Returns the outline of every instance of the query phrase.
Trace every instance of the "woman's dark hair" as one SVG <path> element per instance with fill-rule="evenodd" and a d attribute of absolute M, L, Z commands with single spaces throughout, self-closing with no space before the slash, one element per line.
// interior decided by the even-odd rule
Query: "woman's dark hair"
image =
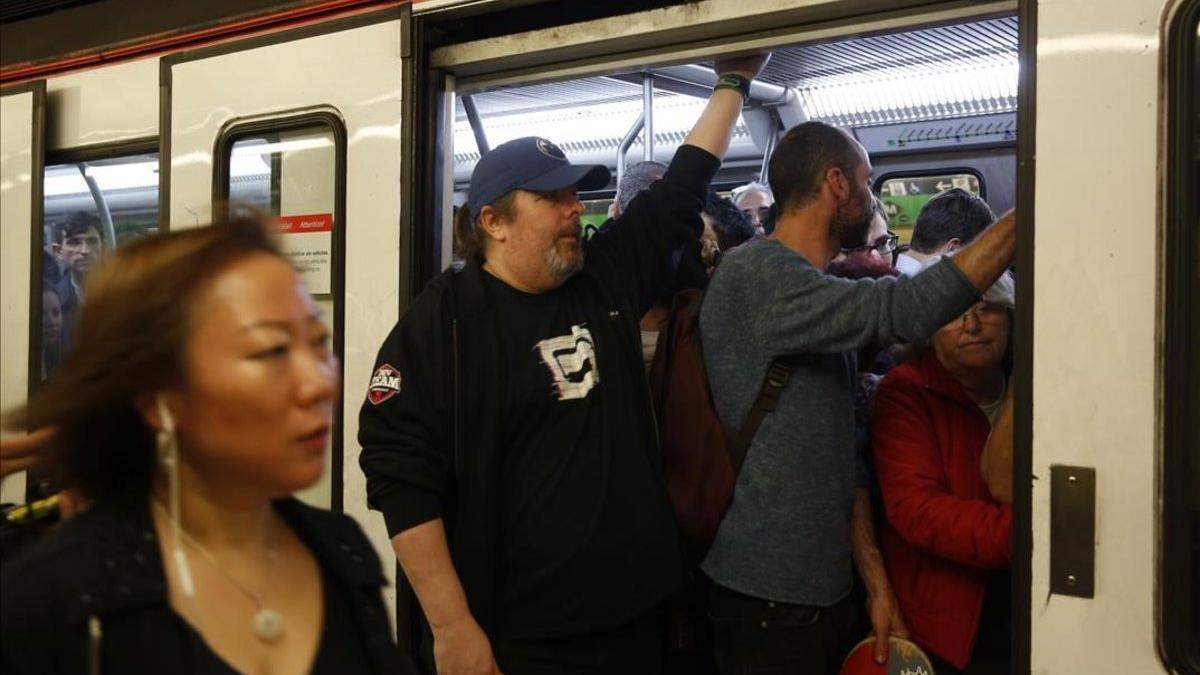
<path fill-rule="evenodd" d="M 71 213 L 63 220 L 54 226 L 54 243 L 61 244 L 68 238 L 84 234 L 89 230 L 101 231 L 101 221 L 96 214 L 83 211 L 77 211 Z"/>
<path fill-rule="evenodd" d="M 184 349 L 192 320 L 191 310 L 199 294 L 227 267 L 249 256 L 259 254 L 280 255 L 262 218 L 239 216 L 208 226 L 153 236 L 116 250 L 88 280 L 86 300 L 73 333 L 73 346 L 60 367 L 22 409 L 6 420 L 6 426 L 32 428 L 55 427 L 53 461 L 64 484 L 95 500 L 143 498 L 148 492 L 155 461 L 154 434 L 135 407 L 136 398 L 185 382 Z"/>
<path fill-rule="evenodd" d="M 710 189 L 707 196 L 703 212 L 714 219 L 713 228 L 717 236 L 720 251 L 727 251 L 736 247 L 755 236 L 754 229 L 745 213 L 738 209 L 730 199 L 719 196 L 715 191 Z"/>

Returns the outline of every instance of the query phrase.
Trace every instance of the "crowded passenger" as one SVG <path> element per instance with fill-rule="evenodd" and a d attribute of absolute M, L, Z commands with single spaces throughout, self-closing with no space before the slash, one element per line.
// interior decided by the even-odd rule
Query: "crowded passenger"
<path fill-rule="evenodd" d="M 835 673 L 852 645 L 860 636 L 860 609 L 851 596 L 855 566 L 866 589 L 877 660 L 885 659 L 887 636 L 907 631 L 875 541 L 865 466 L 855 459 L 853 393 L 855 378 L 852 352 L 864 346 L 925 339 L 976 302 L 1006 268 L 1014 252 L 1014 221 L 1007 215 L 950 260 L 940 261 L 918 276 L 852 281 L 826 276 L 823 270 L 840 249 L 863 246 L 873 216 L 869 160 L 861 145 L 844 131 L 819 122 L 806 122 L 787 131 L 771 157 L 769 175 L 779 214 L 772 237 L 750 242 L 726 255 L 709 285 L 700 318 L 708 376 L 717 411 L 728 428 L 739 429 L 773 359 L 785 355 L 802 355 L 775 407 L 760 425 L 738 478 L 733 500 L 701 568 L 714 580 L 710 610 L 717 668 L 720 673 Z"/>
<path fill-rule="evenodd" d="M 922 208 L 912 231 L 909 249 L 898 257 L 896 266 L 900 273 L 908 275 L 916 274 L 924 263 L 950 253 L 969 243 L 996 219 L 986 201 L 962 188 L 952 188 L 931 198 Z"/>
<path fill-rule="evenodd" d="M 667 165 L 654 161 L 643 161 L 628 166 L 618 182 L 611 207 L 611 217 L 615 219 L 627 210 L 629 204 L 636 196 L 649 189 L 652 184 L 663 178 L 667 170 Z"/>
<path fill-rule="evenodd" d="M 895 276 L 899 274 L 894 265 L 899 243 L 899 237 L 888 229 L 888 220 L 881 202 L 876 198 L 873 202 L 873 215 L 866 237 L 866 244 L 842 249 L 826 268 L 826 274 L 848 279 L 875 278 L 886 276 Z"/>
<path fill-rule="evenodd" d="M 41 323 L 41 380 L 46 379 L 51 373 L 57 369 L 64 352 L 63 343 L 63 331 L 64 325 L 63 310 L 58 289 L 53 286 L 44 286 L 42 290 Z"/>
<path fill-rule="evenodd" d="M 869 278 L 874 279 L 899 276 L 898 272 L 893 265 L 898 247 L 898 236 L 887 229 L 888 221 L 882 203 L 877 197 L 873 201 L 873 214 L 864 245 L 842 249 L 826 268 L 826 273 L 832 276 L 853 280 Z M 864 457 L 870 454 L 870 417 L 875 393 L 884 374 L 907 356 L 908 346 L 900 344 L 881 346 L 873 344 L 857 349 L 855 362 L 858 372 L 858 378 L 855 390 L 855 444 L 858 453 Z"/>
<path fill-rule="evenodd" d="M 670 279 L 663 287 L 654 303 L 639 320 L 643 365 L 648 373 L 656 355 L 660 332 L 666 327 L 674 300 L 682 291 L 693 290 L 703 291 L 707 286 L 711 274 L 719 259 L 720 251 L 713 221 L 702 212 L 703 229 L 698 245 L 694 242 L 687 242 L 676 250 L 671 261 Z"/>
<path fill-rule="evenodd" d="M 890 372 L 877 392 L 872 445 L 886 516 L 881 542 L 883 557 L 911 637 L 934 658 L 937 673 L 1009 673 L 1009 573 L 1012 551 L 1012 390 L 1009 377 L 1009 354 L 1014 302 L 1012 277 L 1006 273 L 970 309 L 938 330 L 916 358 Z"/>
<path fill-rule="evenodd" d="M 721 77 L 705 109 L 659 181 L 632 197 L 615 221 L 583 243 L 577 190 L 598 190 L 610 181 L 604 166 L 572 166 L 558 147 L 543 138 L 522 138 L 500 145 L 480 158 L 470 181 L 468 204 L 457 224 L 471 247 L 465 269 L 439 275 L 416 300 L 382 346 L 360 418 L 361 459 L 371 507 L 382 511 L 396 554 L 431 630 L 432 660 L 441 675 L 469 673 L 660 673 L 664 662 L 663 603 L 681 584 L 683 575 L 677 530 L 667 501 L 638 344 L 638 322 L 669 283 L 673 256 L 682 244 L 696 246 L 703 227 L 699 214 L 763 55 L 717 61 Z"/>
<path fill-rule="evenodd" d="M 78 313 L 83 301 L 87 277 L 92 269 L 103 258 L 104 246 L 100 230 L 100 219 L 93 214 L 85 212 L 75 212 L 54 227 L 54 235 L 51 249 L 62 273 L 55 285 L 64 321 L 60 340 L 65 347 L 71 345 L 71 337 Z"/>
<path fill-rule="evenodd" d="M 751 182 L 732 191 L 732 198 L 734 205 L 746 215 L 757 235 L 765 235 L 764 225 L 769 216 L 770 208 L 775 202 L 771 187 L 757 182 Z"/>
<path fill-rule="evenodd" d="M 710 189 L 702 216 L 707 226 L 715 232 L 718 251 L 723 253 L 733 249 L 756 236 L 755 229 L 747 215 L 737 208 L 728 198 L 722 197 Z"/>
<path fill-rule="evenodd" d="M 384 579 L 378 558 L 356 523 L 345 516 L 305 506 L 289 495 L 321 479 L 337 394 L 337 364 L 328 344 L 330 334 L 303 283 L 256 220 L 237 221 L 144 239 L 119 251 L 93 275 L 75 332 L 81 344 L 7 427 L 54 429 L 4 444 L 5 468 L 30 465 L 34 448 L 52 434 L 57 473 L 91 505 L 5 565 L 0 586 L 0 664 L 12 675 L 52 673 L 408 673 L 394 645 L 381 591 Z"/>

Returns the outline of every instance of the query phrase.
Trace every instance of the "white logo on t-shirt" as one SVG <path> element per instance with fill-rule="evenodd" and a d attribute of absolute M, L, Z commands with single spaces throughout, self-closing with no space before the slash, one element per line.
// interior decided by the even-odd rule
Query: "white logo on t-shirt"
<path fill-rule="evenodd" d="M 542 361 L 550 371 L 554 380 L 555 392 L 558 400 L 583 399 L 599 382 L 599 375 L 597 367 L 593 339 L 588 329 L 584 326 L 574 325 L 571 334 L 542 340 L 536 346 Z"/>

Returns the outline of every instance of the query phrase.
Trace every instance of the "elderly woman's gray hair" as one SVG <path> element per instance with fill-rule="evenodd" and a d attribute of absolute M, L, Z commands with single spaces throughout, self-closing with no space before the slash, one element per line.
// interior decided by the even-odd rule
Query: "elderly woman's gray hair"
<path fill-rule="evenodd" d="M 1015 282 L 1011 271 L 1006 271 L 983 293 L 981 301 L 1002 306 L 1010 310 L 1015 310 Z M 942 260 L 942 257 L 935 257 L 924 262 L 920 271 L 923 271 Z"/>
<path fill-rule="evenodd" d="M 985 302 L 1003 306 L 1011 310 L 1015 310 L 1015 285 L 1013 276 L 1010 271 L 1005 271 L 1000 277 L 983 295 L 982 300 Z"/>

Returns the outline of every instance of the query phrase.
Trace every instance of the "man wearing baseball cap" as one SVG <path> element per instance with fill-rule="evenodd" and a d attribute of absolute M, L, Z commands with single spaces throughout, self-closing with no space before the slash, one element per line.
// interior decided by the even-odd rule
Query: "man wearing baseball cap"
<path fill-rule="evenodd" d="M 535 136 L 513 140 L 486 153 L 476 166 L 455 226 L 468 259 L 460 271 L 448 271 L 433 279 L 382 345 L 360 418 L 361 465 L 366 475 L 369 505 L 383 513 L 396 554 L 432 632 L 432 655 L 439 675 L 553 673 L 661 673 L 665 638 L 662 604 L 683 580 L 678 537 L 664 486 L 652 410 L 642 368 L 638 322 L 671 277 L 674 253 L 686 245 L 696 251 L 706 190 L 725 153 L 751 82 L 767 59 L 760 55 L 716 62 L 720 78 L 704 112 L 675 155 L 664 177 L 634 199 L 617 219 L 585 243 L 581 237 L 579 192 L 607 187 L 610 177 L 606 167 L 573 165 L 553 142 Z"/>

